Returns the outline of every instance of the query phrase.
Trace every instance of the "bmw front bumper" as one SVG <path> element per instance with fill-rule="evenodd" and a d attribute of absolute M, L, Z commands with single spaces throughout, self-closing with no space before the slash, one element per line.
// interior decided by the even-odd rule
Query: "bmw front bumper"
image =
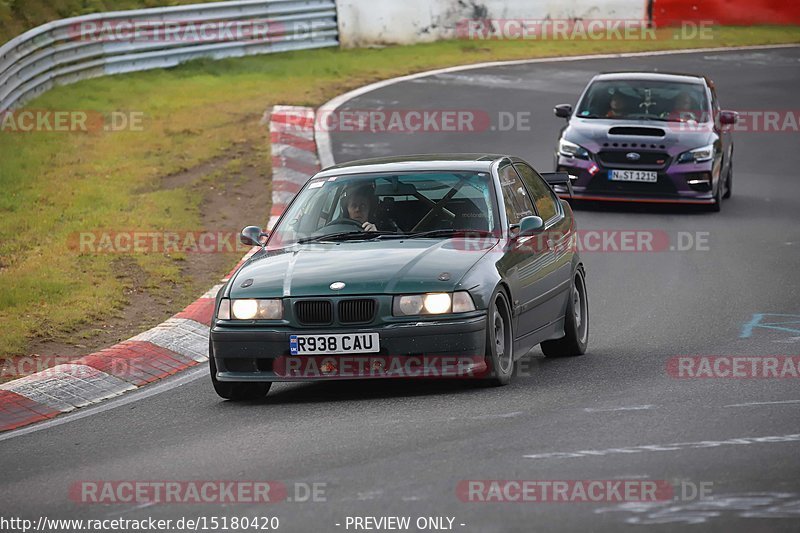
<path fill-rule="evenodd" d="M 486 340 L 486 311 L 455 319 L 412 321 L 353 328 L 305 328 L 215 325 L 211 331 L 211 346 L 219 381 L 241 382 L 264 381 L 270 382 L 373 378 L 434 377 L 466 377 L 478 375 L 487 370 L 484 359 Z M 380 336 L 380 351 L 376 353 L 333 355 L 290 355 L 290 335 L 353 333 L 376 333 Z"/>

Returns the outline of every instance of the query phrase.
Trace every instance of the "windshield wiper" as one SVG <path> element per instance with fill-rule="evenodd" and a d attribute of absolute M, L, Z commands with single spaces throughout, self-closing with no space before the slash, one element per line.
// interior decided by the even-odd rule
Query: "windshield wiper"
<path fill-rule="evenodd" d="M 351 232 L 341 232 L 317 236 L 298 240 L 295 244 L 303 244 L 312 242 L 333 241 L 341 240 L 372 239 L 378 238 L 384 235 L 396 235 L 396 232 L 384 231 L 353 231 Z"/>
<path fill-rule="evenodd" d="M 475 235 L 486 236 L 494 236 L 493 232 L 487 230 L 465 229 L 439 229 L 435 230 L 413 233 L 403 236 L 407 238 L 445 237 L 464 234 L 464 235 L 468 234 L 471 236 Z"/>

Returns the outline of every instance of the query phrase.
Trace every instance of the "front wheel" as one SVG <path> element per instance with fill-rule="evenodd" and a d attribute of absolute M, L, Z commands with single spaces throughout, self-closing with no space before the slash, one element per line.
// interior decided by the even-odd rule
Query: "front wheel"
<path fill-rule="evenodd" d="M 541 342 L 541 349 L 546 357 L 554 357 L 577 356 L 585 354 L 588 344 L 589 324 L 588 301 L 585 283 L 585 277 L 583 271 L 579 268 L 576 272 L 572 289 L 565 316 L 565 336 L 559 339 Z"/>
<path fill-rule="evenodd" d="M 499 386 L 506 385 L 510 382 L 513 373 L 514 361 L 512 316 L 508 298 L 503 290 L 499 289 L 493 297 L 487 314 L 486 351 L 485 359 L 491 375 L 487 378 L 489 385 Z"/>
<path fill-rule="evenodd" d="M 218 381 L 216 377 L 217 371 L 212 349 L 210 344 L 209 349 L 209 366 L 211 381 L 216 393 L 222 398 L 235 401 L 254 400 L 260 399 L 266 396 L 271 386 L 271 382 L 226 382 Z"/>

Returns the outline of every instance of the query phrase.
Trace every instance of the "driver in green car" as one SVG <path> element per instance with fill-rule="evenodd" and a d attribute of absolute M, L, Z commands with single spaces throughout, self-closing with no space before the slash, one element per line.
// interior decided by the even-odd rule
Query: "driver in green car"
<path fill-rule="evenodd" d="M 368 184 L 362 184 L 346 191 L 343 200 L 343 211 L 346 210 L 347 217 L 360 223 L 363 231 L 399 231 L 398 227 L 379 207 L 377 198 L 374 193 L 374 185 Z"/>

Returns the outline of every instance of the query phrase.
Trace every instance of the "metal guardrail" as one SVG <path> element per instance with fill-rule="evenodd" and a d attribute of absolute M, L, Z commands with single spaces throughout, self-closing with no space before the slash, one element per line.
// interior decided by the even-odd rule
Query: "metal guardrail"
<path fill-rule="evenodd" d="M 218 59 L 295 50 L 338 46 L 337 10 L 335 0 L 237 0 L 235 1 L 101 13 L 58 20 L 35 28 L 14 38 L 0 48 L 0 111 L 20 106 L 56 85 L 62 85 L 93 77 L 173 66 L 197 58 Z M 245 28 L 240 34 L 222 30 L 227 25 L 231 28 Z M 204 28 L 217 29 L 210 34 L 197 34 Z M 186 37 L 193 34 L 189 30 L 195 30 L 196 39 Z"/>

